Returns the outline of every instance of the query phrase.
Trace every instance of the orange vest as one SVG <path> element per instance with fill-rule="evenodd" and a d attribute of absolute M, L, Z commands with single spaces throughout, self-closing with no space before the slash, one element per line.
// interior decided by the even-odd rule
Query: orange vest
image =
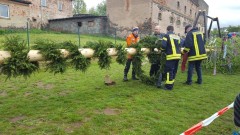
<path fill-rule="evenodd" d="M 129 35 L 128 35 L 127 39 L 126 37 L 127 47 L 128 47 L 132 45 L 132 44 L 136 44 L 140 39 L 138 36 L 136 39 L 132 33 Z M 128 55 L 128 59 L 132 59 L 132 56 L 130 55 Z"/>

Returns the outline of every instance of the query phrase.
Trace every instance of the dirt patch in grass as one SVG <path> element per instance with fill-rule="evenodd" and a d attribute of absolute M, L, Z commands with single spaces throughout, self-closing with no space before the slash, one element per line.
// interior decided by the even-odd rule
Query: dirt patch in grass
<path fill-rule="evenodd" d="M 80 128 L 83 124 L 83 122 L 77 122 L 70 124 L 65 130 L 65 132 L 69 133 L 73 133 L 75 129 Z"/>
<path fill-rule="evenodd" d="M 6 91 L 2 91 L 1 93 L 0 91 L 0 97 L 6 97 L 8 95 Z"/>
<path fill-rule="evenodd" d="M 44 83 L 40 81 L 34 84 L 33 85 L 37 87 L 37 88 L 49 90 L 53 88 L 55 86 L 52 84 L 44 84 Z"/>
<path fill-rule="evenodd" d="M 70 93 L 72 92 L 69 90 L 65 90 L 58 93 L 60 96 L 65 96 L 69 94 Z"/>
<path fill-rule="evenodd" d="M 122 112 L 118 109 L 111 108 L 107 108 L 103 111 L 105 115 L 117 115 L 121 113 Z"/>
<path fill-rule="evenodd" d="M 26 116 L 18 116 L 13 118 L 12 119 L 11 117 L 10 122 L 15 123 L 18 121 L 22 120 L 26 118 Z"/>
<path fill-rule="evenodd" d="M 33 93 L 29 92 L 25 92 L 24 95 L 24 97 L 27 97 L 31 95 Z"/>

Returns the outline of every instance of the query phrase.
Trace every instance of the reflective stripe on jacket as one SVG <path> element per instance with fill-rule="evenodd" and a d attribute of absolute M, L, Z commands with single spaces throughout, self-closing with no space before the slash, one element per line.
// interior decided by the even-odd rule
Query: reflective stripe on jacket
<path fill-rule="evenodd" d="M 163 38 L 162 42 L 162 46 L 163 47 L 159 48 L 165 52 L 167 56 L 166 55 L 166 60 L 174 60 L 181 59 L 181 54 L 180 41 L 180 37 L 174 34 L 172 33 L 174 32 L 168 32 Z"/>
<path fill-rule="evenodd" d="M 184 51 L 188 52 L 188 61 L 193 61 L 206 59 L 207 58 L 206 51 L 205 46 L 204 48 L 205 43 L 204 42 L 204 38 L 203 33 L 198 31 L 197 28 L 196 28 L 192 29 L 192 30 L 188 32 L 187 37 L 186 35 L 185 46 Z"/>

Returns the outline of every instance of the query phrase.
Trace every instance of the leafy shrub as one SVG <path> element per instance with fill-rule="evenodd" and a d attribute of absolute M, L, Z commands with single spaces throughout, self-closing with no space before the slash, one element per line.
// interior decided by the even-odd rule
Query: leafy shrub
<path fill-rule="evenodd" d="M 0 69 L 1 74 L 7 75 L 7 79 L 9 79 L 12 77 L 22 76 L 26 78 L 39 69 L 39 67 L 38 62 L 30 62 L 28 57 L 27 56 L 29 50 L 28 50 L 25 42 L 18 36 L 12 36 L 10 37 L 6 37 L 6 38 L 3 45 L 6 51 L 9 51 L 11 55 L 11 57 L 6 59 L 3 64 L 0 65 Z"/>

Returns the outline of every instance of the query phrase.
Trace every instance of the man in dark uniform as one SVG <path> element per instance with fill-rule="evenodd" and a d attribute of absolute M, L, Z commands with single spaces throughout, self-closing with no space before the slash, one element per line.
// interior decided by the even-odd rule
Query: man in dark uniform
<path fill-rule="evenodd" d="M 162 46 L 160 48 L 165 54 L 166 52 L 166 62 L 164 72 L 165 70 L 166 80 L 164 89 L 167 90 L 171 90 L 173 89 L 174 81 L 177 71 L 178 67 L 179 60 L 181 59 L 181 54 L 180 41 L 180 37 L 174 34 L 174 27 L 172 26 L 168 26 L 167 29 L 167 33 L 163 38 L 162 42 Z M 161 88 L 161 86 L 156 86 L 159 88 Z M 160 81 L 159 79 L 158 81 Z"/>
<path fill-rule="evenodd" d="M 184 53 L 188 53 L 188 73 L 187 80 L 185 83 L 185 84 L 190 85 L 192 84 L 192 77 L 194 65 L 196 70 L 198 78 L 196 82 L 198 84 L 202 84 L 202 77 L 201 64 L 202 60 L 206 59 L 207 57 L 205 47 L 204 37 L 203 33 L 198 30 L 197 28 L 193 28 L 191 25 L 187 25 L 185 28 L 185 31 L 187 34 L 185 41 L 185 44 Z"/>
<path fill-rule="evenodd" d="M 150 73 L 149 72 L 150 76 L 156 75 L 158 71 L 160 68 L 160 61 L 159 60 L 155 60 L 157 61 L 151 64 Z M 157 38 L 162 39 L 164 35 L 160 33 L 160 26 L 155 26 L 154 32 L 154 36 L 159 37 Z"/>

